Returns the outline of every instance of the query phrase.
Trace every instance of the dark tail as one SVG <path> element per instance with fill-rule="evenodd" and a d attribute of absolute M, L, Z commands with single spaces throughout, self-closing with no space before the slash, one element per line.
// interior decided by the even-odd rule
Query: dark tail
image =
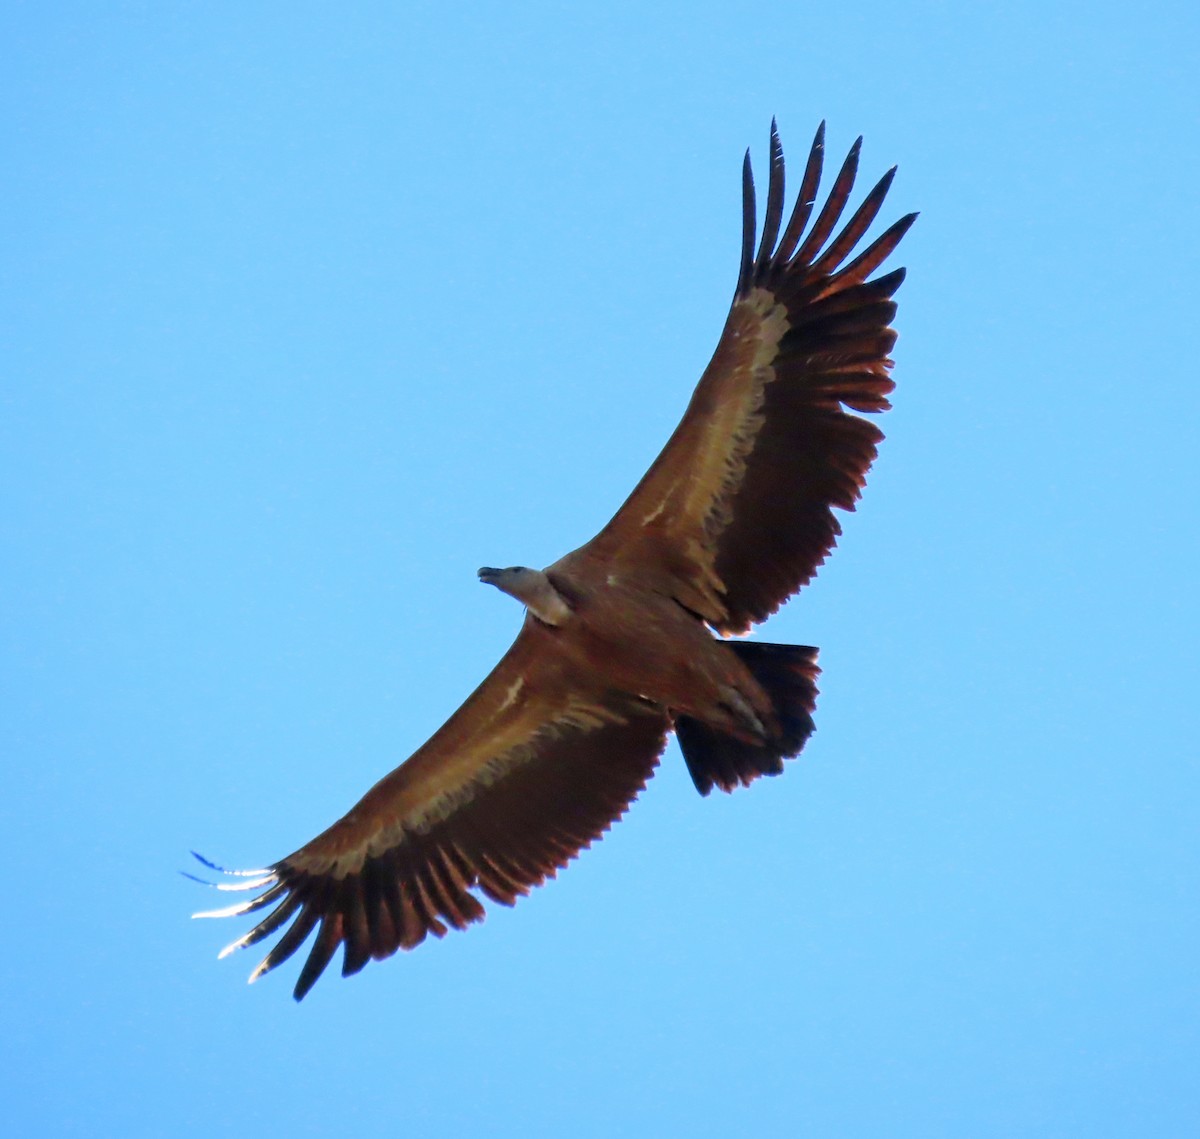
<path fill-rule="evenodd" d="M 727 642 L 772 700 L 780 728 L 779 735 L 762 745 L 751 744 L 717 732 L 692 717 L 678 716 L 675 723 L 676 735 L 695 786 L 702 795 L 708 795 L 715 785 L 727 792 L 749 784 L 760 775 L 777 775 L 783 772 L 783 760 L 797 755 L 814 729 L 813 714 L 817 692 L 815 681 L 820 670 L 816 663 L 817 649 L 812 647 L 735 641 Z"/>

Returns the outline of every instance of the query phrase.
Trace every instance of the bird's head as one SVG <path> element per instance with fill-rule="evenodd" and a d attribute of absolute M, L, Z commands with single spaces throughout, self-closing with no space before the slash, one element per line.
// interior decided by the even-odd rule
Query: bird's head
<path fill-rule="evenodd" d="M 477 571 L 479 579 L 518 599 L 540 620 L 549 625 L 560 626 L 570 615 L 571 611 L 565 600 L 543 571 L 519 566 L 505 568 L 483 567 Z"/>

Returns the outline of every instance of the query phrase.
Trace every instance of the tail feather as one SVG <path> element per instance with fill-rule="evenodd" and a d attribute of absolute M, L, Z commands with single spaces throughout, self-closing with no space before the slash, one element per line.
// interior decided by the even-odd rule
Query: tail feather
<path fill-rule="evenodd" d="M 715 785 L 728 793 L 760 776 L 782 774 L 784 759 L 796 757 L 814 730 L 813 714 L 817 692 L 815 681 L 820 670 L 816 663 L 817 648 L 739 641 L 727 643 L 770 697 L 780 728 L 779 735 L 758 746 L 718 732 L 692 717 L 678 716 L 675 723 L 676 735 L 695 786 L 701 795 L 708 795 Z"/>

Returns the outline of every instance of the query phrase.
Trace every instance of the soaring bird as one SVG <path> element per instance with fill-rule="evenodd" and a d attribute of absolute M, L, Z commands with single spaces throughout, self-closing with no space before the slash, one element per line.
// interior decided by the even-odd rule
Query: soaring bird
<path fill-rule="evenodd" d="M 342 945 L 342 975 L 485 917 L 481 896 L 508 905 L 557 872 L 620 818 L 648 781 L 673 730 L 698 792 L 728 791 L 781 771 L 814 731 L 816 648 L 724 639 L 762 621 L 812 578 L 841 533 L 834 509 L 853 511 L 883 434 L 862 415 L 889 408 L 896 291 L 905 276 L 902 267 L 871 279 L 916 219 L 907 214 L 849 260 L 883 204 L 896 168 L 887 172 L 831 241 L 853 188 L 862 140 L 855 141 L 810 228 L 825 153 L 823 122 L 810 150 L 796 202 L 784 226 L 784 157 L 773 121 L 767 199 L 757 250 L 755 194 L 749 152 L 743 164 L 743 218 L 740 272 L 724 330 L 679 425 L 633 492 L 598 536 L 546 568 L 482 568 L 477 575 L 526 606 L 522 628 L 508 652 L 442 728 L 322 834 L 263 871 L 225 871 L 248 879 L 222 888 L 258 891 L 249 901 L 197 916 L 231 916 L 271 910 L 221 956 L 284 931 L 251 976 L 252 981 L 286 961 L 316 932 L 293 992 L 302 1000 Z"/>

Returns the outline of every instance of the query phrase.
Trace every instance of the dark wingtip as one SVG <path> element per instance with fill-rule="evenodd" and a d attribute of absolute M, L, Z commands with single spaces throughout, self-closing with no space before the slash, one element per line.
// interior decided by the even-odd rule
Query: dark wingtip
<path fill-rule="evenodd" d="M 742 177 L 743 185 L 743 226 L 741 262 L 737 290 L 739 295 L 748 287 L 752 272 L 756 223 L 756 210 L 754 182 L 749 147 L 744 156 Z"/>
<path fill-rule="evenodd" d="M 893 235 L 894 243 L 898 243 L 911 228 L 920 215 L 920 211 L 913 211 L 903 216 L 894 223 L 890 230 Z"/>
<path fill-rule="evenodd" d="M 796 251 L 816 199 L 824 159 L 826 122 L 822 120 L 816 130 L 805 165 L 801 186 L 783 235 L 772 254 L 771 260 L 775 266 L 786 264 Z"/>
<path fill-rule="evenodd" d="M 755 267 L 762 267 L 770 261 L 779 233 L 784 204 L 785 190 L 785 166 L 783 150 L 776 123 L 773 117 L 771 126 L 769 150 L 769 175 L 766 205 L 761 236 L 755 261 Z"/>
<path fill-rule="evenodd" d="M 293 989 L 292 996 L 296 1003 L 302 1002 L 315 985 L 324 971 L 324 965 L 318 970 L 303 969 Z"/>

